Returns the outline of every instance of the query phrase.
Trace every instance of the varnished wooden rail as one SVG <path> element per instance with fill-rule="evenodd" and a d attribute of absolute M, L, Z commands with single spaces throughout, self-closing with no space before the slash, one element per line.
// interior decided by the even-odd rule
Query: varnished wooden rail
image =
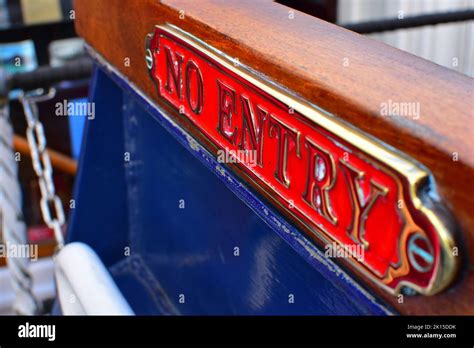
<path fill-rule="evenodd" d="M 374 289 L 402 314 L 474 314 L 474 154 L 472 140 L 474 136 L 474 93 L 473 80 L 463 75 L 368 38 L 296 11 L 289 15 L 291 9 L 269 0 L 227 0 L 223 1 L 147 0 L 104 0 L 98 1 L 76 0 L 76 29 L 85 40 L 132 82 L 166 110 L 166 105 L 155 96 L 155 90 L 144 62 L 144 39 L 155 25 L 170 23 L 197 37 L 281 85 L 286 87 L 305 99 L 414 158 L 429 168 L 434 175 L 440 196 L 455 217 L 461 228 L 463 245 L 467 256 L 460 279 L 449 291 L 430 297 L 406 298 L 402 305 L 394 298 Z M 419 103 L 419 118 L 388 117 L 381 114 L 381 105 L 390 101 Z"/>

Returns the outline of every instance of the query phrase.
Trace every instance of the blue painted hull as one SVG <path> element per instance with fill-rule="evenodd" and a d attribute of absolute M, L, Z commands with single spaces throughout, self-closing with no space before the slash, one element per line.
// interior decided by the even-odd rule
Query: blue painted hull
<path fill-rule="evenodd" d="M 386 315 L 390 310 L 337 266 L 290 224 L 190 138 L 115 73 L 102 67 L 96 70 L 90 99 L 96 103 L 96 118 L 87 122 L 75 192 L 76 206 L 70 220 L 69 241 L 83 241 L 94 248 L 106 264 L 123 293 L 137 314 L 232 315 L 263 315 L 286 314 L 321 315 Z"/>

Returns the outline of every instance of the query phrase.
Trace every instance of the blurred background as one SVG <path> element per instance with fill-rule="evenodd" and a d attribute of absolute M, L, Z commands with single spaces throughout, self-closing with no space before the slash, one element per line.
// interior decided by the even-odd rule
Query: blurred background
<path fill-rule="evenodd" d="M 425 26 L 378 33 L 368 34 L 369 37 L 454 70 L 474 78 L 474 20 L 450 23 L 445 23 L 434 26 Z M 474 9 L 474 0 L 387 0 L 383 1 L 375 0 L 337 0 L 337 23 L 341 24 L 371 21 L 378 19 L 399 18 L 404 18 L 417 15 Z"/>
<path fill-rule="evenodd" d="M 472 19 L 472 14 L 467 14 L 467 10 L 474 11 L 474 0 L 278 0 L 278 2 L 325 20 L 367 35 L 369 37 L 467 75 L 473 78 L 474 74 L 474 23 Z M 466 13 L 464 18 L 471 18 L 471 20 L 449 22 L 449 17 L 442 16 L 454 11 Z M 393 30 L 381 31 L 391 26 L 403 25 L 412 16 L 423 16 L 411 22 L 417 27 L 410 27 Z M 439 14 L 438 18 L 423 17 L 431 14 Z M 444 21 L 436 25 L 419 25 L 423 23 L 436 23 Z M 461 13 L 457 16 L 453 13 L 451 18 L 462 18 Z M 385 22 L 392 19 L 396 25 Z"/>

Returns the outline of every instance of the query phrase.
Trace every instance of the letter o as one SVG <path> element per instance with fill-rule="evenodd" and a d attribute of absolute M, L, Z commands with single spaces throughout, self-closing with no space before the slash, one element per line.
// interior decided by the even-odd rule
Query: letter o
<path fill-rule="evenodd" d="M 198 115 L 202 112 L 203 104 L 203 80 L 201 72 L 199 68 L 196 63 L 191 60 L 189 60 L 186 66 L 186 98 L 189 106 L 194 113 L 194 114 Z M 194 106 L 191 100 L 191 78 L 193 70 L 195 73 L 195 77 L 197 92 L 197 100 Z"/>

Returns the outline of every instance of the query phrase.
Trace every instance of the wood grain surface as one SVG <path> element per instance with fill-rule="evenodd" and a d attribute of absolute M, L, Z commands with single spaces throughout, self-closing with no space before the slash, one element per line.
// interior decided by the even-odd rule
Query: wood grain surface
<path fill-rule="evenodd" d="M 474 314 L 474 153 L 473 149 L 474 127 L 474 88 L 472 79 L 448 69 L 297 11 L 289 17 L 290 8 L 269 0 L 202 0 L 198 1 L 170 0 L 159 1 L 149 0 L 76 0 L 76 29 L 81 36 L 134 84 L 158 103 L 163 103 L 157 98 L 145 64 L 145 37 L 157 24 L 172 23 L 264 75 L 269 79 L 290 89 L 302 97 L 416 159 L 430 169 L 435 179 L 439 194 L 460 225 L 465 258 L 464 266 L 459 281 L 446 292 L 434 296 L 405 298 L 404 303 L 398 303 L 397 299 L 372 288 L 402 314 Z M 414 102 L 420 105 L 420 117 L 391 117 L 381 115 L 381 104 L 389 102 Z"/>

